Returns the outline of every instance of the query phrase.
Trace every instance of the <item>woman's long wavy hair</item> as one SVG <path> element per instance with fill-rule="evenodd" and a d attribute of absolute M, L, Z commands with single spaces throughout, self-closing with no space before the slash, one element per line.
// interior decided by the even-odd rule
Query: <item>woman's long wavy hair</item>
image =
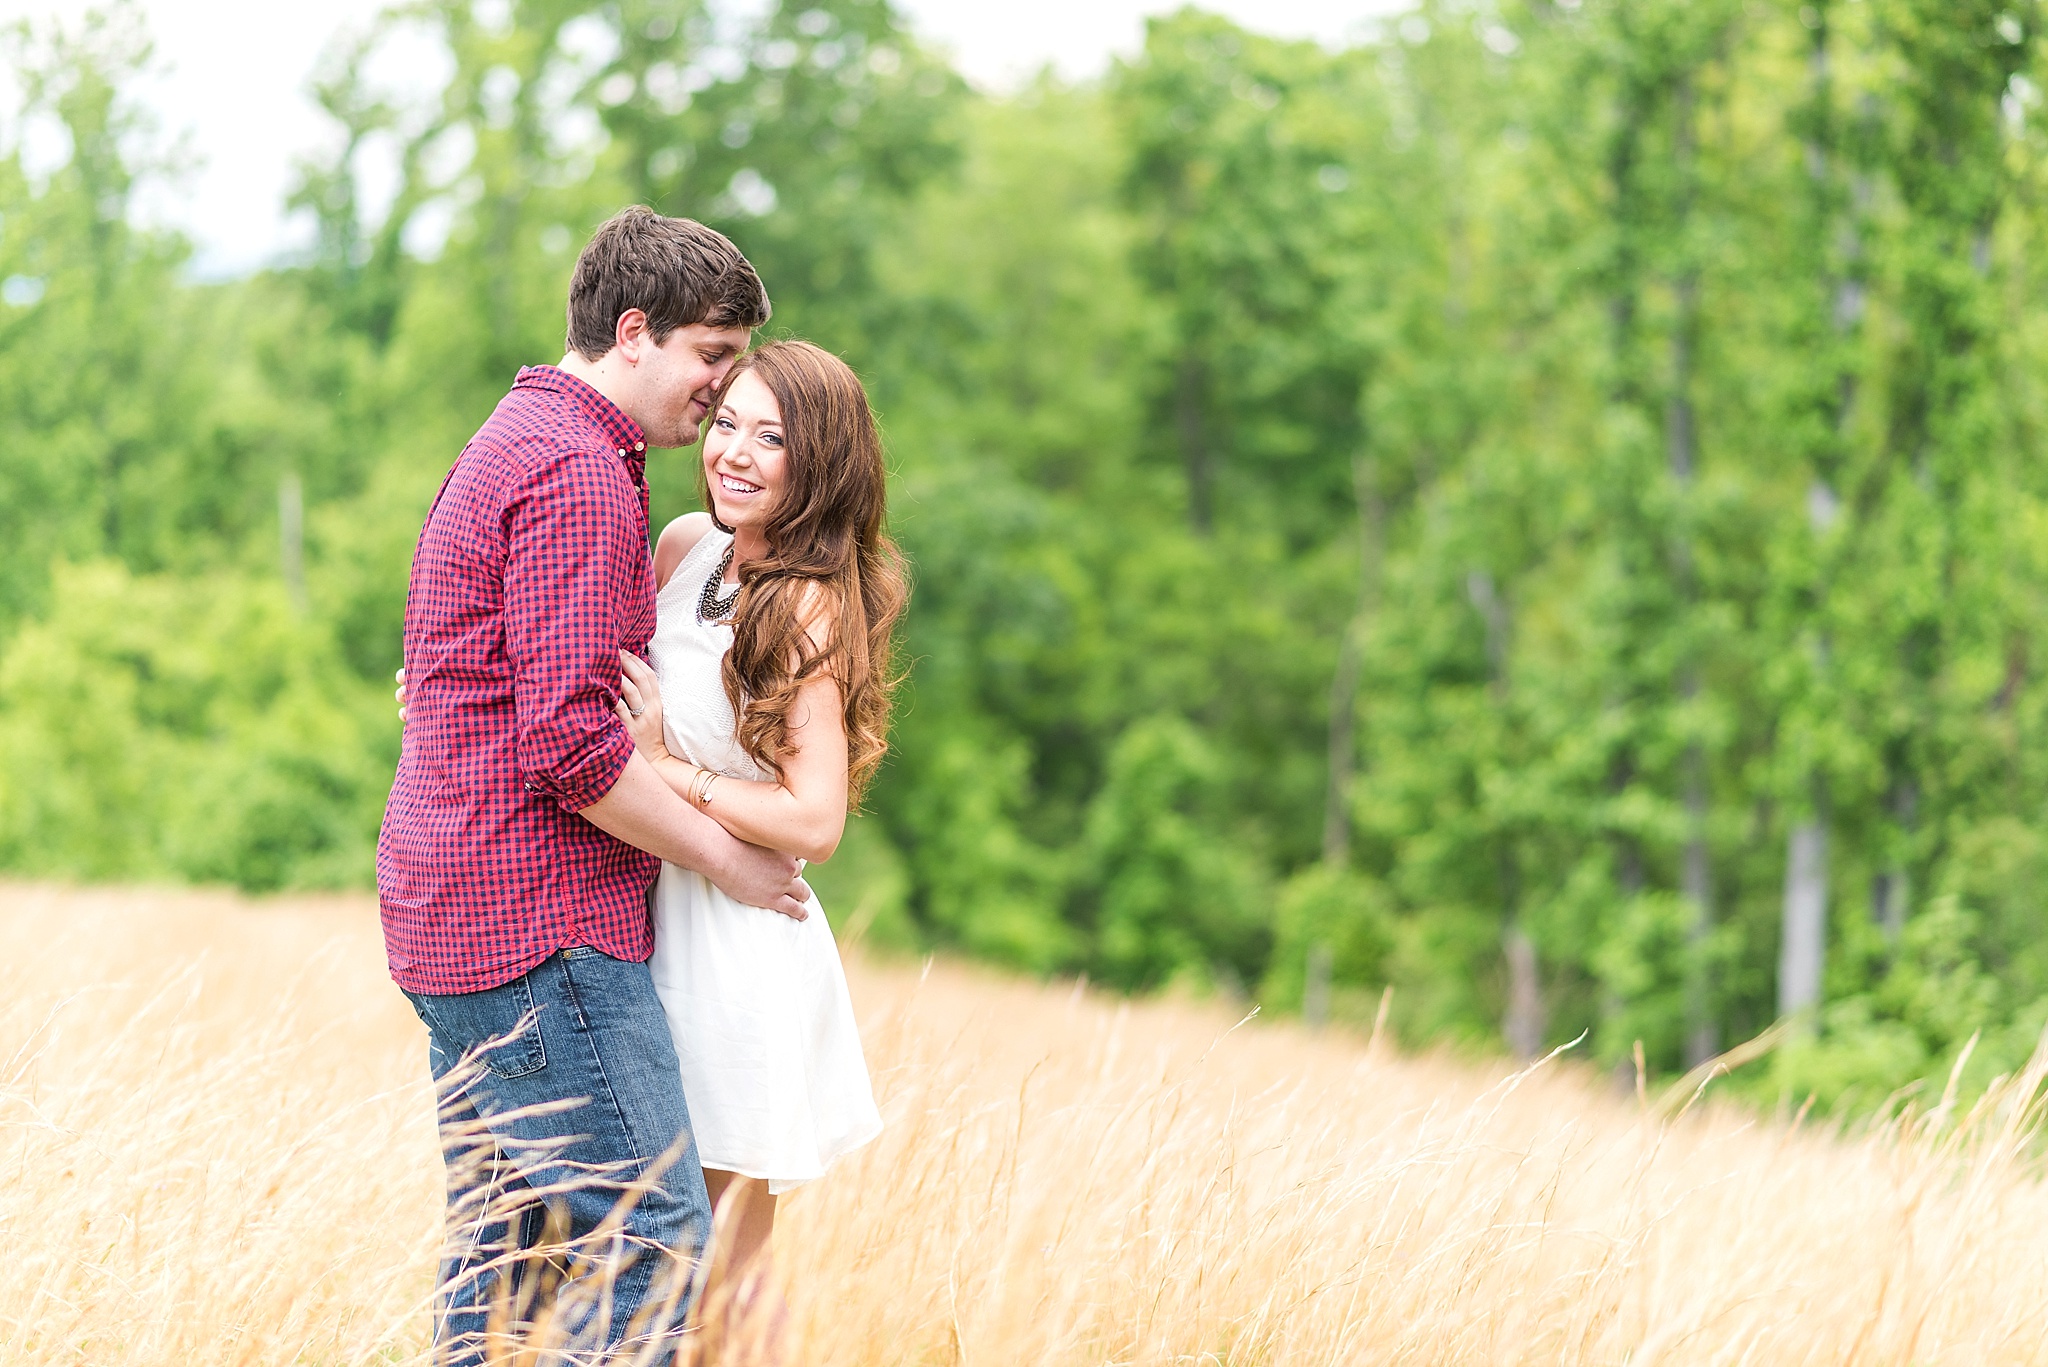
<path fill-rule="evenodd" d="M 859 377 L 837 357 L 805 341 L 771 341 L 739 359 L 725 387 L 749 372 L 766 384 L 779 406 L 786 452 L 786 483 L 764 529 L 767 555 L 742 567 L 733 645 L 723 660 L 722 676 L 742 747 L 758 763 L 780 777 L 782 760 L 791 752 L 791 711 L 802 686 L 823 673 L 836 680 L 842 695 L 849 756 L 849 799 L 857 805 L 886 751 L 892 695 L 899 681 L 892 633 L 909 593 L 902 558 L 884 529 L 886 475 L 879 433 Z M 830 633 L 821 647 L 805 627 L 822 605 Z M 700 491 L 707 509 L 715 506 L 700 464 Z"/>

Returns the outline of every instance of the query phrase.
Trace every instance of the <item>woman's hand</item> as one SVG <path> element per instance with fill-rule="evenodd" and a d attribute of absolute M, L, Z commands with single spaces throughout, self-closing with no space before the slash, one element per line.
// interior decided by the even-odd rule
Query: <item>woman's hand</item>
<path fill-rule="evenodd" d="M 639 752 L 651 761 L 668 757 L 658 681 L 653 671 L 633 654 L 620 651 L 622 670 L 621 699 L 615 708 Z"/>

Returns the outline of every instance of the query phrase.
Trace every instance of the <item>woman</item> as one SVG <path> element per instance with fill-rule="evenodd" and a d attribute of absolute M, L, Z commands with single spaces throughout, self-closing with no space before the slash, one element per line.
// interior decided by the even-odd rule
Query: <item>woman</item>
<path fill-rule="evenodd" d="M 639 748 L 673 789 L 742 839 L 812 860 L 827 859 L 840 841 L 848 809 L 882 760 L 892 687 L 891 632 L 907 594 L 897 552 L 883 532 L 885 476 L 878 433 L 858 377 L 839 359 L 803 341 L 775 341 L 740 359 L 702 441 L 702 488 L 708 509 L 670 522 L 657 542 L 658 618 L 648 666 L 626 655 L 619 713 Z M 651 966 L 682 1064 L 684 1089 L 710 1193 L 730 1236 L 732 1274 L 744 1277 L 767 1250 L 777 1197 L 872 1138 L 881 1129 L 834 940 L 814 900 L 806 921 L 738 904 L 695 872 L 664 864 L 654 891 L 656 946 Z"/>

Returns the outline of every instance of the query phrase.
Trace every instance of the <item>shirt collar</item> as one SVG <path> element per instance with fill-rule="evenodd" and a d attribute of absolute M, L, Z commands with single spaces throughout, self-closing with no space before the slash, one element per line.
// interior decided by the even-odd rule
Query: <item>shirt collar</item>
<path fill-rule="evenodd" d="M 646 442 L 643 430 L 610 400 L 585 381 L 552 364 L 522 367 L 515 380 L 514 388 L 542 389 L 561 394 L 571 399 L 598 428 L 619 455 L 626 461 L 638 481 L 646 459 Z"/>

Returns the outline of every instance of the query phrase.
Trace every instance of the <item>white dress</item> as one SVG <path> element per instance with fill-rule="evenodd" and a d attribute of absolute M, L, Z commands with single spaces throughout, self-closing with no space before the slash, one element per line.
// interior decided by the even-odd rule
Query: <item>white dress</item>
<path fill-rule="evenodd" d="M 698 874 L 664 862 L 654 892 L 655 947 L 650 966 L 680 1060 L 686 1102 L 703 1166 L 766 1180 L 775 1194 L 820 1176 L 832 1161 L 874 1138 L 881 1126 L 835 941 L 815 897 L 804 921 L 738 903 Z M 659 594 L 657 628 L 647 653 L 659 679 L 668 749 L 730 779 L 766 778 L 735 740 L 735 720 L 720 678 L 721 662 L 732 641 L 732 627 L 698 620 L 699 595 L 732 538 L 712 529 L 685 558 Z"/>

